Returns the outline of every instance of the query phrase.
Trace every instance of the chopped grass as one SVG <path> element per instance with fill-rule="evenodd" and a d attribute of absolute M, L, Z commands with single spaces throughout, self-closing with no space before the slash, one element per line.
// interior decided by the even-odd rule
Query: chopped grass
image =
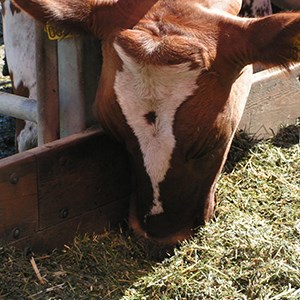
<path fill-rule="evenodd" d="M 219 181 L 217 194 L 218 202 L 215 218 L 204 227 L 200 228 L 194 238 L 184 242 L 163 260 L 158 263 L 150 249 L 127 232 L 111 232 L 98 236 L 76 238 L 73 244 L 64 247 L 63 251 L 55 251 L 47 255 L 34 257 L 40 272 L 46 283 L 42 286 L 35 274 L 28 258 L 16 249 L 4 247 L 0 249 L 0 298 L 7 299 L 120 299 L 124 300 L 171 299 L 227 299 L 300 300 L 300 149 L 298 124 L 293 129 L 289 126 L 288 143 L 284 143 L 286 132 L 269 141 L 257 141 L 241 135 L 231 149 L 241 153 L 231 153 L 226 167 Z"/>

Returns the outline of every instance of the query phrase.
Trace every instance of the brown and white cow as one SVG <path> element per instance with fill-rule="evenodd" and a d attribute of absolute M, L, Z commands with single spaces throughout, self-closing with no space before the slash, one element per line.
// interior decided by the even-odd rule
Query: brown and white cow
<path fill-rule="evenodd" d="M 251 85 L 252 63 L 262 63 L 268 66 L 286 66 L 300 60 L 300 13 L 285 13 L 258 19 L 240 18 L 236 16 L 241 6 L 241 1 L 231 0 L 86 0 L 14 0 L 15 4 L 43 23 L 50 21 L 68 29 L 90 32 L 102 40 L 103 66 L 94 108 L 103 127 L 126 146 L 131 159 L 133 178 L 133 191 L 130 210 L 130 225 L 140 235 L 162 243 L 174 243 L 189 236 L 197 225 L 205 223 L 213 215 L 215 186 L 243 111 Z"/>
<path fill-rule="evenodd" d="M 272 0 L 272 4 L 273 3 L 279 7 L 279 8 L 287 10 L 300 10 L 300 1 L 298 0 Z"/>
<path fill-rule="evenodd" d="M 8 64 L 8 68 L 12 83 L 13 92 L 17 95 L 33 99 L 37 99 L 36 77 L 36 59 L 35 36 L 34 32 L 35 28 L 34 21 L 29 16 L 13 5 L 13 3 L 9 0 L 2 0 L 2 11 L 3 33 L 6 50 L 6 57 Z M 37 146 L 37 124 L 30 121 L 24 122 L 18 119 L 17 124 L 17 137 L 18 151 L 21 152 L 34 147 Z"/>
<path fill-rule="evenodd" d="M 37 99 L 36 92 L 36 58 L 35 35 L 35 27 L 33 19 L 29 17 L 14 6 L 11 0 L 2 0 L 2 9 L 4 33 L 4 39 L 7 56 L 8 66 L 11 77 L 14 93 L 24 97 L 29 97 L 33 99 Z M 37 123 L 26 121 L 17 120 L 17 141 L 18 151 L 21 152 L 37 146 Z M 257 17 L 267 15 L 271 13 L 271 4 L 270 0 L 243 0 L 242 8 L 240 14 L 242 16 Z"/>

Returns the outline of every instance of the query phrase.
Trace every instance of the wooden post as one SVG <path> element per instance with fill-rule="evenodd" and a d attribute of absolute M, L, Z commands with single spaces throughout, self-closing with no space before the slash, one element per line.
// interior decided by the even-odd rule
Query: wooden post
<path fill-rule="evenodd" d="M 49 40 L 43 28 L 40 24 L 36 24 L 36 34 L 37 80 L 38 117 L 38 144 L 41 145 L 55 140 L 59 138 L 59 109 L 58 86 L 57 57 L 57 43 Z"/>
<path fill-rule="evenodd" d="M 60 106 L 60 133 L 61 137 L 65 137 L 83 130 L 86 126 L 85 117 L 84 101 L 83 80 L 82 50 L 82 39 L 79 37 L 71 39 L 66 39 L 58 42 L 58 64 L 59 84 Z"/>

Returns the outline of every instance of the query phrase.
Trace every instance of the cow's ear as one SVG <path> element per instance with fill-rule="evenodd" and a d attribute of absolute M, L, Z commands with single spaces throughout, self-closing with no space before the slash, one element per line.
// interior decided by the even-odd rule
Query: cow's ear
<path fill-rule="evenodd" d="M 268 67 L 279 66 L 287 68 L 290 65 L 300 61 L 300 13 L 281 13 L 256 19 L 233 17 L 228 17 L 219 22 L 219 34 L 217 38 L 217 57 L 215 63 L 220 66 L 226 62 L 230 64 L 234 67 L 242 68 L 249 64 L 259 63 Z"/>
<path fill-rule="evenodd" d="M 15 5 L 23 10 L 42 23 L 50 22 L 67 29 L 76 31 L 82 29 L 89 31 L 100 38 L 115 28 L 127 28 L 131 27 L 137 23 L 158 0 L 12 0 Z"/>
<path fill-rule="evenodd" d="M 237 15 L 240 11 L 242 4 L 242 0 L 202 0 L 200 2 L 202 6 L 212 9 L 214 9 L 227 12 L 233 15 Z"/>
<path fill-rule="evenodd" d="M 254 20 L 248 26 L 246 34 L 249 50 L 247 51 L 251 63 L 259 62 L 268 66 L 281 66 L 286 67 L 289 65 L 300 61 L 300 13 L 282 13 Z"/>
<path fill-rule="evenodd" d="M 30 15 L 35 19 L 43 23 L 50 22 L 59 26 L 74 30 L 83 29 L 88 29 L 91 25 L 93 12 L 98 6 L 104 10 L 108 10 L 119 1 L 117 0 L 70 0 L 12 0 L 14 4 L 22 10 L 26 12 Z"/>

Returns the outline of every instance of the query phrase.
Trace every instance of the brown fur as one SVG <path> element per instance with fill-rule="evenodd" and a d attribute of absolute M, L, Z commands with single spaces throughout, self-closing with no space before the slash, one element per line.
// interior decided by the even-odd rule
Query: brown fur
<path fill-rule="evenodd" d="M 300 13 L 289 13 L 257 19 L 244 19 L 231 16 L 238 13 L 241 1 L 197 0 L 121 0 L 113 4 L 107 1 L 53 0 L 15 0 L 16 4 L 41 21 L 51 20 L 61 25 L 76 29 L 81 28 L 89 31 L 102 40 L 104 62 L 95 105 L 96 112 L 103 127 L 120 141 L 125 144 L 131 158 L 134 178 L 130 221 L 137 233 L 164 243 L 173 243 L 190 235 L 194 227 L 207 221 L 213 215 L 215 186 L 220 172 L 223 166 L 234 134 L 241 116 L 250 87 L 251 75 L 249 68 L 243 69 L 246 65 L 257 62 L 272 66 L 288 66 L 299 59 L 299 50 L 294 42 L 300 33 Z M 173 130 L 176 140 L 176 146 L 172 154 L 171 166 L 163 182 L 160 182 L 160 197 L 165 213 L 152 216 L 147 214 L 152 204 L 152 188 L 143 163 L 143 158 L 136 136 L 128 125 L 116 98 L 114 87 L 116 74 L 124 68 L 113 46 L 114 42 L 122 46 L 125 52 L 141 65 L 178 65 L 186 62 L 190 63 L 190 68 L 201 70 L 197 83 L 198 89 L 177 109 Z M 148 115 L 147 126 L 152 126 L 153 118 L 149 121 Z M 203 4 L 202 8 L 195 4 Z M 156 116 L 154 110 L 151 116 Z"/>

